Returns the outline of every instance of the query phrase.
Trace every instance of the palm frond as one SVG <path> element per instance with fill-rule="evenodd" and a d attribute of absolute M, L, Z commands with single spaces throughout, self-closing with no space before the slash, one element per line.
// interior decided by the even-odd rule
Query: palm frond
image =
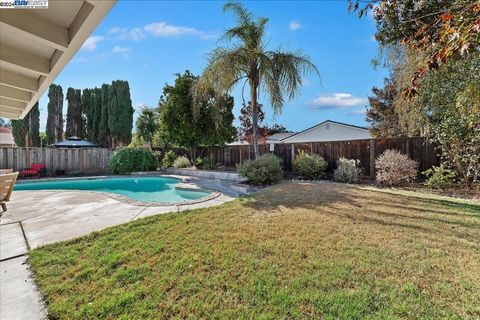
<path fill-rule="evenodd" d="M 318 69 L 311 61 L 309 57 L 301 52 L 290 52 L 280 50 L 270 51 L 266 50 L 268 43 L 264 43 L 265 31 L 268 19 L 261 17 L 256 17 L 239 2 L 229 1 L 224 6 L 224 12 L 232 12 L 238 24 L 225 31 L 221 39 L 227 41 L 230 47 L 220 47 L 211 51 L 208 58 L 208 64 L 195 86 L 194 96 L 200 96 L 212 90 L 218 95 L 227 94 L 241 79 L 248 78 L 250 86 L 260 87 L 269 97 L 272 107 L 276 114 L 281 112 L 286 99 L 293 99 L 299 93 L 303 78 L 308 74 L 314 73 L 320 76 Z M 242 89 L 242 95 L 245 86 L 245 82 Z"/>
<path fill-rule="evenodd" d="M 256 48 L 261 46 L 261 42 L 263 38 L 266 24 L 268 23 L 268 18 L 262 17 L 257 18 L 240 3 L 231 1 L 224 4 L 224 12 L 231 11 L 237 20 L 237 25 L 232 28 L 226 30 L 222 37 L 218 40 L 228 42 L 234 40 L 239 40 L 248 48 Z"/>
<path fill-rule="evenodd" d="M 263 82 L 262 87 L 270 97 L 272 107 L 275 113 L 280 112 L 285 100 L 284 95 L 291 99 L 295 98 L 299 92 L 304 77 L 309 74 L 314 73 L 320 77 L 318 69 L 311 61 L 309 57 L 301 52 L 286 52 L 279 49 L 275 51 L 267 51 L 262 56 L 260 67 Z"/>
<path fill-rule="evenodd" d="M 209 94 L 213 91 L 216 96 L 224 95 L 230 92 L 237 82 L 244 78 L 246 74 L 245 72 L 247 57 L 245 57 L 245 51 L 240 47 L 234 48 L 232 49 L 219 47 L 210 52 L 207 66 L 198 80 L 193 87 L 192 94 L 195 101 L 200 101 L 208 97 Z"/>
<path fill-rule="evenodd" d="M 270 102 L 275 114 L 278 114 L 281 110 L 283 106 L 284 102 L 283 90 L 282 83 L 278 79 L 278 75 L 277 68 L 274 61 L 270 56 L 266 54 L 262 54 L 259 58 L 259 82 L 263 91 L 266 92 L 270 99 Z"/>
<path fill-rule="evenodd" d="M 223 5 L 223 11 L 224 13 L 229 12 L 231 12 L 235 17 L 239 25 L 247 25 L 252 23 L 253 15 L 244 5 L 237 1 L 229 1 Z"/>

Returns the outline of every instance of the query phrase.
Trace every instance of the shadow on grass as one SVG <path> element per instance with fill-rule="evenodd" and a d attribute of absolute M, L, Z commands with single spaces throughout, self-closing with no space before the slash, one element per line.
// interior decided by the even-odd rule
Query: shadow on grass
<path fill-rule="evenodd" d="M 314 209 L 320 205 L 336 203 L 340 203 L 349 204 L 356 207 L 361 207 L 367 205 L 385 205 L 400 209 L 404 208 L 427 213 L 474 217 L 475 219 L 480 213 L 480 204 L 469 203 L 460 201 L 441 199 L 436 199 L 413 195 L 406 194 L 389 190 L 376 189 L 378 190 L 367 189 L 361 186 L 342 184 L 303 182 L 301 183 L 285 183 L 273 186 L 255 194 L 255 195 L 249 198 L 255 201 L 249 201 L 248 205 L 255 209 L 260 209 L 266 207 L 281 205 L 287 208 L 301 208 Z"/>
<path fill-rule="evenodd" d="M 428 234 L 441 234 L 466 241 L 476 245 L 480 244 L 480 205 L 466 203 L 461 201 L 457 202 L 444 199 L 434 199 L 392 191 L 373 190 L 358 186 L 342 184 L 320 183 L 284 183 L 269 188 L 252 196 L 245 201 L 244 205 L 260 212 L 280 211 L 302 209 L 311 210 L 318 214 L 332 215 L 341 218 L 346 218 L 355 222 L 405 228 Z"/>

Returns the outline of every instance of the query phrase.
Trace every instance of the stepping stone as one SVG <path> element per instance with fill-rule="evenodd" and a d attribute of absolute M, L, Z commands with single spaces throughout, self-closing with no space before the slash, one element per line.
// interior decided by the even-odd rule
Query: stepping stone
<path fill-rule="evenodd" d="M 33 320 L 46 319 L 46 309 L 41 301 L 41 297 L 31 277 L 31 273 L 27 266 L 26 260 L 27 256 L 22 256 L 0 262 L 0 319 Z"/>
<path fill-rule="evenodd" d="M 28 252 L 27 248 L 21 227 L 19 223 L 11 223 L 13 224 L 1 225 L 0 228 L 0 261 L 14 257 L 25 254 Z"/>

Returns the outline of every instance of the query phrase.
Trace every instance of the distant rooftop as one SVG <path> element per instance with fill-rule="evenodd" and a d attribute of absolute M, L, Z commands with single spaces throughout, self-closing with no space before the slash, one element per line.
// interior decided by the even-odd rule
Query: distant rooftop
<path fill-rule="evenodd" d="M 10 128 L 0 127 L 0 146 L 14 146 L 16 145 L 13 138 L 12 132 Z"/>
<path fill-rule="evenodd" d="M 87 148 L 98 147 L 98 145 L 94 143 L 89 141 L 83 140 L 81 138 L 73 136 L 74 137 L 70 137 L 63 141 L 55 143 L 51 145 L 52 147 L 63 148 Z"/>
<path fill-rule="evenodd" d="M 270 141 L 274 142 L 275 141 L 279 141 L 287 138 L 297 133 L 295 132 L 291 132 L 287 133 L 280 133 L 274 134 L 268 137 L 267 138 L 267 144 Z"/>

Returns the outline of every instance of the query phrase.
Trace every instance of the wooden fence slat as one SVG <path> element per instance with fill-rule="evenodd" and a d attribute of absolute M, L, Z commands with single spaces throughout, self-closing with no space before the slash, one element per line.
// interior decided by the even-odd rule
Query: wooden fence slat
<path fill-rule="evenodd" d="M 339 158 L 344 157 L 351 159 L 358 159 L 365 175 L 375 177 L 375 159 L 387 149 L 396 149 L 408 155 L 419 163 L 419 169 L 423 171 L 439 163 L 439 157 L 435 151 L 435 146 L 428 142 L 426 138 L 402 138 L 368 139 L 345 141 L 334 141 L 286 144 L 275 144 L 273 153 L 283 160 L 284 169 L 288 171 L 292 170 L 292 162 L 295 156 L 301 152 L 305 152 L 311 154 L 317 154 L 325 158 L 328 164 L 328 170 L 333 171 Z M 235 168 L 247 160 L 253 159 L 253 149 L 252 145 L 238 145 L 234 146 L 214 147 L 197 147 L 197 156 L 209 156 L 216 162 L 228 168 Z M 190 157 L 188 150 L 181 148 L 171 148 L 176 155 L 186 155 Z M 259 153 L 262 155 L 270 152 L 270 146 L 266 144 L 259 146 Z M 155 149 L 160 150 L 164 153 L 170 149 Z"/>
<path fill-rule="evenodd" d="M 47 174 L 54 175 L 59 170 L 70 172 L 78 171 L 85 172 L 105 172 L 108 168 L 108 162 L 113 152 L 112 150 L 100 148 L 71 149 L 61 148 L 39 148 L 33 147 L 29 148 L 17 147 L 0 147 L 0 168 L 11 168 L 18 172 L 34 163 L 44 163 L 47 168 Z"/>
<path fill-rule="evenodd" d="M 321 155 L 328 163 L 328 170 L 332 171 L 336 166 L 337 160 L 341 157 L 345 157 L 359 160 L 365 175 L 375 177 L 375 159 L 387 149 L 395 149 L 407 154 L 419 163 L 419 170 L 423 171 L 439 163 L 439 156 L 436 151 L 436 147 L 424 138 L 389 138 L 387 139 L 369 139 L 346 141 L 337 141 L 285 144 L 275 144 L 273 153 L 283 160 L 284 169 L 288 171 L 292 170 L 292 163 L 295 157 L 301 152 Z M 29 166 L 33 163 L 46 163 L 48 174 L 55 174 L 57 170 L 89 172 L 105 172 L 108 168 L 108 162 L 113 153 L 111 149 L 98 148 L 76 149 L 54 148 L 34 148 L 0 147 L 0 168 L 12 168 L 17 171 Z M 241 145 L 237 146 L 209 147 L 197 147 L 196 157 L 211 157 L 213 161 L 229 168 L 235 168 L 247 160 L 253 159 L 253 147 L 249 145 Z M 176 155 L 184 155 L 190 158 L 194 155 L 185 148 L 156 148 L 164 154 L 169 150 L 173 150 Z M 259 145 L 259 155 L 270 153 L 270 145 Z M 30 163 L 26 163 L 28 157 Z"/>

